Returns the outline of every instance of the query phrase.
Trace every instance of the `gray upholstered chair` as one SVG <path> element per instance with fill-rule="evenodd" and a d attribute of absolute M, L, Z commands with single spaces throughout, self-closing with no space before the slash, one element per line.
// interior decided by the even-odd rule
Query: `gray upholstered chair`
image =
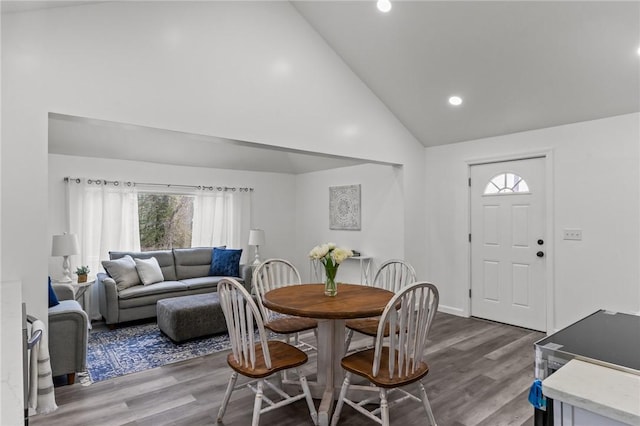
<path fill-rule="evenodd" d="M 85 371 L 86 365 L 88 334 L 88 317 L 74 297 L 75 293 L 73 287 L 67 284 L 52 284 L 60 303 L 48 309 L 49 331 L 48 337 L 52 376 L 59 376 L 66 375 L 68 384 L 73 384 L 75 380 L 75 373 Z"/>

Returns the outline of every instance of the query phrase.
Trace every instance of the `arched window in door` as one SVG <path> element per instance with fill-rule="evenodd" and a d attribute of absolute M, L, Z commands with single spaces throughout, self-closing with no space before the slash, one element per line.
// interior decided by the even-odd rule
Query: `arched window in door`
<path fill-rule="evenodd" d="M 521 177 L 513 173 L 506 172 L 497 175 L 492 178 L 486 186 L 483 194 L 486 195 L 524 193 L 529 193 L 529 187 L 525 180 Z"/>

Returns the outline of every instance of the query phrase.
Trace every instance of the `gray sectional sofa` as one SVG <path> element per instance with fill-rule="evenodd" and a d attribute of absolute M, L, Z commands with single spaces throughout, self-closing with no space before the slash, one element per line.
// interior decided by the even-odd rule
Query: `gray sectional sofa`
<path fill-rule="evenodd" d="M 99 289 L 99 309 L 107 325 L 114 326 L 119 323 L 140 319 L 156 317 L 156 302 L 162 299 L 197 294 L 209 293 L 217 291 L 217 284 L 224 276 L 209 276 L 213 247 L 197 248 L 164 250 L 144 252 L 109 252 L 110 259 L 115 260 L 123 258 L 128 255 L 135 259 L 149 259 L 153 257 L 157 260 L 163 275 L 164 281 L 148 285 L 138 284 L 125 288 L 121 285 L 117 285 L 116 280 L 106 273 L 97 273 L 96 284 Z M 251 286 L 251 266 L 241 264 L 239 268 L 240 276 L 235 278 L 244 283 L 245 287 L 250 290 Z"/>

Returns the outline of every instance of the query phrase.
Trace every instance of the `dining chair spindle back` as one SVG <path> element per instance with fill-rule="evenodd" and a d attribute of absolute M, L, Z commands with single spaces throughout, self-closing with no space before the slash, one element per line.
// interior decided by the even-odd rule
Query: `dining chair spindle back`
<path fill-rule="evenodd" d="M 317 329 L 317 323 L 316 319 L 298 317 L 277 313 L 270 310 L 264 306 L 263 301 L 264 294 L 271 290 L 287 286 L 301 284 L 301 280 L 300 275 L 296 267 L 289 261 L 282 259 L 267 259 L 254 269 L 252 282 L 254 286 L 255 292 L 265 323 L 265 327 L 275 333 L 285 335 L 289 343 L 293 335 L 294 345 L 300 345 L 299 337 L 299 333 L 304 331 Z M 312 349 L 316 349 L 315 347 L 307 343 L 301 344 Z"/>
<path fill-rule="evenodd" d="M 395 259 L 385 261 L 379 268 L 374 276 L 373 285 L 396 293 L 404 287 L 416 281 L 416 272 L 412 265 L 403 260 Z"/>
<path fill-rule="evenodd" d="M 396 293 L 401 289 L 416 281 L 416 276 L 415 269 L 407 261 L 396 259 L 392 259 L 384 262 L 377 270 L 372 285 Z M 349 320 L 345 323 L 348 330 L 345 345 L 345 354 L 348 350 L 355 331 L 356 332 L 373 337 L 375 337 L 377 332 L 379 317 L 367 318 Z"/>
<path fill-rule="evenodd" d="M 439 299 L 438 289 L 432 284 L 425 282 L 416 282 L 401 289 L 388 303 L 380 319 L 374 347 L 353 353 L 343 358 L 341 364 L 346 373 L 334 414 L 331 422 L 332 426 L 337 425 L 343 405 L 346 403 L 359 412 L 383 425 L 389 425 L 389 407 L 408 399 L 421 401 L 431 426 L 436 424 L 427 395 L 421 380 L 430 371 L 425 359 L 428 334 L 438 307 Z M 368 389 L 379 394 L 380 408 L 372 411 L 366 410 L 366 405 L 374 403 L 375 399 L 357 402 L 350 400 L 347 396 L 353 374 L 363 377 L 373 385 Z M 420 391 L 420 398 L 400 388 L 415 383 Z M 389 401 L 391 390 L 403 393 L 403 397 Z M 385 333 L 385 330 L 395 330 L 395 333 Z"/>
<path fill-rule="evenodd" d="M 233 371 L 217 417 L 217 422 L 222 422 L 231 395 L 236 387 L 238 373 L 255 380 L 246 384 L 255 394 L 252 426 L 258 426 L 261 414 L 305 398 L 308 406 L 313 423 L 317 425 L 317 414 L 306 378 L 299 367 L 308 361 L 307 355 L 297 348 L 282 341 L 268 340 L 259 308 L 243 285 L 231 278 L 224 278 L 219 282 L 217 291 L 228 329 L 231 351 L 226 360 Z M 296 368 L 302 392 L 295 395 L 290 395 L 281 389 L 279 377 L 274 384 L 266 379 L 271 376 L 285 370 Z M 271 388 L 280 400 L 264 395 L 265 386 Z M 267 407 L 262 408 L 263 402 L 267 403 Z"/>

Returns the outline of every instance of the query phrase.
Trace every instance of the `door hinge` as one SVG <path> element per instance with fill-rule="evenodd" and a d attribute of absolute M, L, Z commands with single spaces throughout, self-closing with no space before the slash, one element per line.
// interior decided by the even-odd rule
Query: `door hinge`
<path fill-rule="evenodd" d="M 472 240 L 472 238 L 471 233 L 468 234 L 468 240 L 470 244 Z"/>
<path fill-rule="evenodd" d="M 469 289 L 469 298 L 473 297 L 472 296 L 472 291 L 473 290 Z"/>
<path fill-rule="evenodd" d="M 468 181 L 468 186 L 471 187 L 471 179 L 469 176 Z"/>

